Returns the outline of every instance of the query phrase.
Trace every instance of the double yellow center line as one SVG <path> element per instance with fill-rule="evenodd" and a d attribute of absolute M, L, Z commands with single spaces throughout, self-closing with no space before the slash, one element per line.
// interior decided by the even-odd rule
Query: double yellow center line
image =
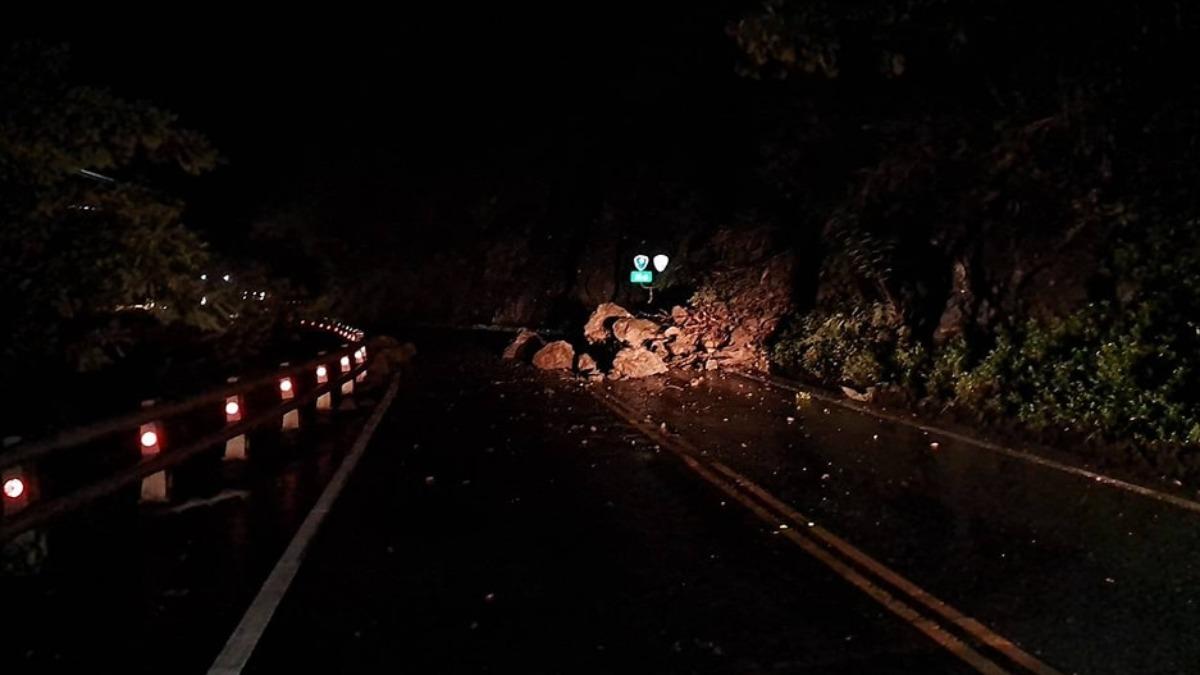
<path fill-rule="evenodd" d="M 952 654 L 982 673 L 994 675 L 1016 672 L 1027 672 L 1039 675 L 1062 675 L 1054 669 L 973 618 L 965 615 L 819 525 L 734 470 L 716 460 L 702 460 L 700 451 L 684 439 L 638 419 L 635 412 L 610 393 L 592 387 L 593 395 L 625 422 L 677 456 L 691 470 L 721 492 L 747 509 L 804 551 Z"/>

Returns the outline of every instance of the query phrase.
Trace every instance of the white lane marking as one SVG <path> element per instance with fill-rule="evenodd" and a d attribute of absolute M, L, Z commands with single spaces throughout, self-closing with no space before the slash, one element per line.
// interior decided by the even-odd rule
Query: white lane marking
<path fill-rule="evenodd" d="M 819 391 L 745 373 L 735 373 L 740 377 L 756 382 L 788 391 L 807 393 L 823 401 L 863 414 L 914 428 L 1048 468 L 1087 479 L 1093 482 L 1119 489 L 1200 514 L 1200 502 L 1112 477 L 1090 470 L 1049 459 L 1031 452 L 1018 450 L 956 432 L 913 421 L 904 417 L 872 409 L 871 407 L 846 401 Z"/>
<path fill-rule="evenodd" d="M 234 631 L 208 671 L 209 675 L 239 675 L 252 655 L 277 608 L 295 577 L 312 540 L 346 484 L 350 475 L 361 458 L 378 425 L 397 394 L 399 382 L 398 375 L 392 381 L 384 397 L 374 410 L 349 452 L 306 517 Z"/>

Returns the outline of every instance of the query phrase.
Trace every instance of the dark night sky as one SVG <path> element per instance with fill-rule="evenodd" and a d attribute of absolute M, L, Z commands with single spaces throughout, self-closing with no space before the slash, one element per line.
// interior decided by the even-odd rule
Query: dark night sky
<path fill-rule="evenodd" d="M 730 87 L 735 87 L 732 47 L 722 28 L 738 11 L 734 6 L 680 10 L 597 5 L 603 10 L 477 15 L 459 7 L 452 15 L 430 12 L 387 18 L 362 15 L 296 25 L 282 23 L 237 28 L 197 25 L 188 33 L 141 31 L 127 35 L 91 30 L 41 36 L 71 42 L 78 78 L 112 87 L 126 97 L 149 99 L 179 113 L 186 125 L 206 133 L 228 162 L 189 191 L 193 217 L 206 227 L 239 227 L 269 206 L 315 199 L 355 220 L 404 222 L 430 200 L 461 199 L 479 176 L 515 176 L 576 171 L 593 178 L 608 167 L 687 162 L 687 154 L 704 139 L 711 149 L 713 129 L 728 113 Z"/>

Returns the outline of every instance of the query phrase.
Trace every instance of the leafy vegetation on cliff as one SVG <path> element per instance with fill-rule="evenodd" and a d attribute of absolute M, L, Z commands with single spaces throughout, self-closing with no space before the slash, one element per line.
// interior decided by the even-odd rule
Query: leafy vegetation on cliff
<path fill-rule="evenodd" d="M 730 32 L 745 55 L 741 68 L 807 115 L 808 123 L 841 141 L 855 160 L 833 159 L 843 188 L 823 204 L 795 176 L 798 161 L 821 162 L 804 142 L 771 146 L 769 170 L 803 231 L 819 229 L 822 248 L 819 277 L 809 303 L 777 340 L 773 355 L 779 366 L 827 383 L 892 388 L 980 420 L 1016 421 L 1030 430 L 1062 432 L 1108 442 L 1133 441 L 1161 456 L 1186 457 L 1200 437 L 1200 390 L 1196 388 L 1200 279 L 1199 211 L 1193 192 L 1200 175 L 1200 117 L 1194 104 L 1200 75 L 1183 64 L 1200 34 L 1200 11 L 1186 3 L 1040 4 L 1007 1 L 956 3 L 928 0 L 864 3 L 775 0 L 731 25 Z"/>

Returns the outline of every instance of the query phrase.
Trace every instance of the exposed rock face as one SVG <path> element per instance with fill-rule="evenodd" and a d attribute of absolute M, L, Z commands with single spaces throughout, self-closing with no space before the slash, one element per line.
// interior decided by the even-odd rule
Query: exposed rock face
<path fill-rule="evenodd" d="M 661 327 L 656 323 L 647 319 L 631 318 L 619 318 L 612 325 L 612 334 L 619 341 L 629 346 L 638 347 L 657 337 Z"/>
<path fill-rule="evenodd" d="M 576 369 L 579 373 L 587 375 L 593 373 L 598 372 L 599 368 L 598 364 L 592 356 L 586 353 L 581 353 L 578 358 L 576 365 Z"/>
<path fill-rule="evenodd" d="M 597 344 L 606 341 L 611 335 L 610 330 L 614 319 L 632 317 L 630 313 L 622 307 L 614 303 L 606 302 L 599 305 L 589 318 L 584 329 L 584 337 L 590 344 Z"/>
<path fill-rule="evenodd" d="M 974 295 L 972 291 L 967 267 L 963 260 L 955 261 L 953 268 L 951 292 L 933 335 L 934 342 L 938 345 L 944 344 L 954 337 L 963 333 L 968 320 L 972 313 L 974 306 Z"/>
<path fill-rule="evenodd" d="M 667 366 L 659 356 L 645 349 L 638 347 L 627 347 L 619 352 L 614 359 L 611 376 L 621 378 L 640 378 L 667 372 Z"/>
<path fill-rule="evenodd" d="M 572 294 L 580 303 L 582 307 L 592 307 L 612 299 L 617 291 L 617 279 L 613 273 L 613 263 L 619 256 L 618 239 L 610 229 L 598 228 L 587 235 L 577 262 L 575 281 Z"/>
<path fill-rule="evenodd" d="M 768 363 L 765 343 L 775 331 L 781 319 L 792 307 L 791 295 L 795 264 L 792 256 L 780 255 L 754 266 L 723 271 L 715 274 L 695 296 L 689 308 L 676 307 L 671 310 L 671 320 L 676 324 L 663 333 L 672 366 L 695 367 L 709 370 L 726 367 L 744 369 L 766 370 Z"/>
<path fill-rule="evenodd" d="M 513 360 L 515 359 L 524 360 L 528 358 L 545 343 L 537 333 L 523 328 L 505 349 L 503 353 L 503 359 Z"/>
<path fill-rule="evenodd" d="M 562 340 L 547 343 L 534 356 L 532 362 L 535 367 L 545 370 L 569 370 L 573 368 L 575 359 L 574 349 L 571 344 Z"/>

